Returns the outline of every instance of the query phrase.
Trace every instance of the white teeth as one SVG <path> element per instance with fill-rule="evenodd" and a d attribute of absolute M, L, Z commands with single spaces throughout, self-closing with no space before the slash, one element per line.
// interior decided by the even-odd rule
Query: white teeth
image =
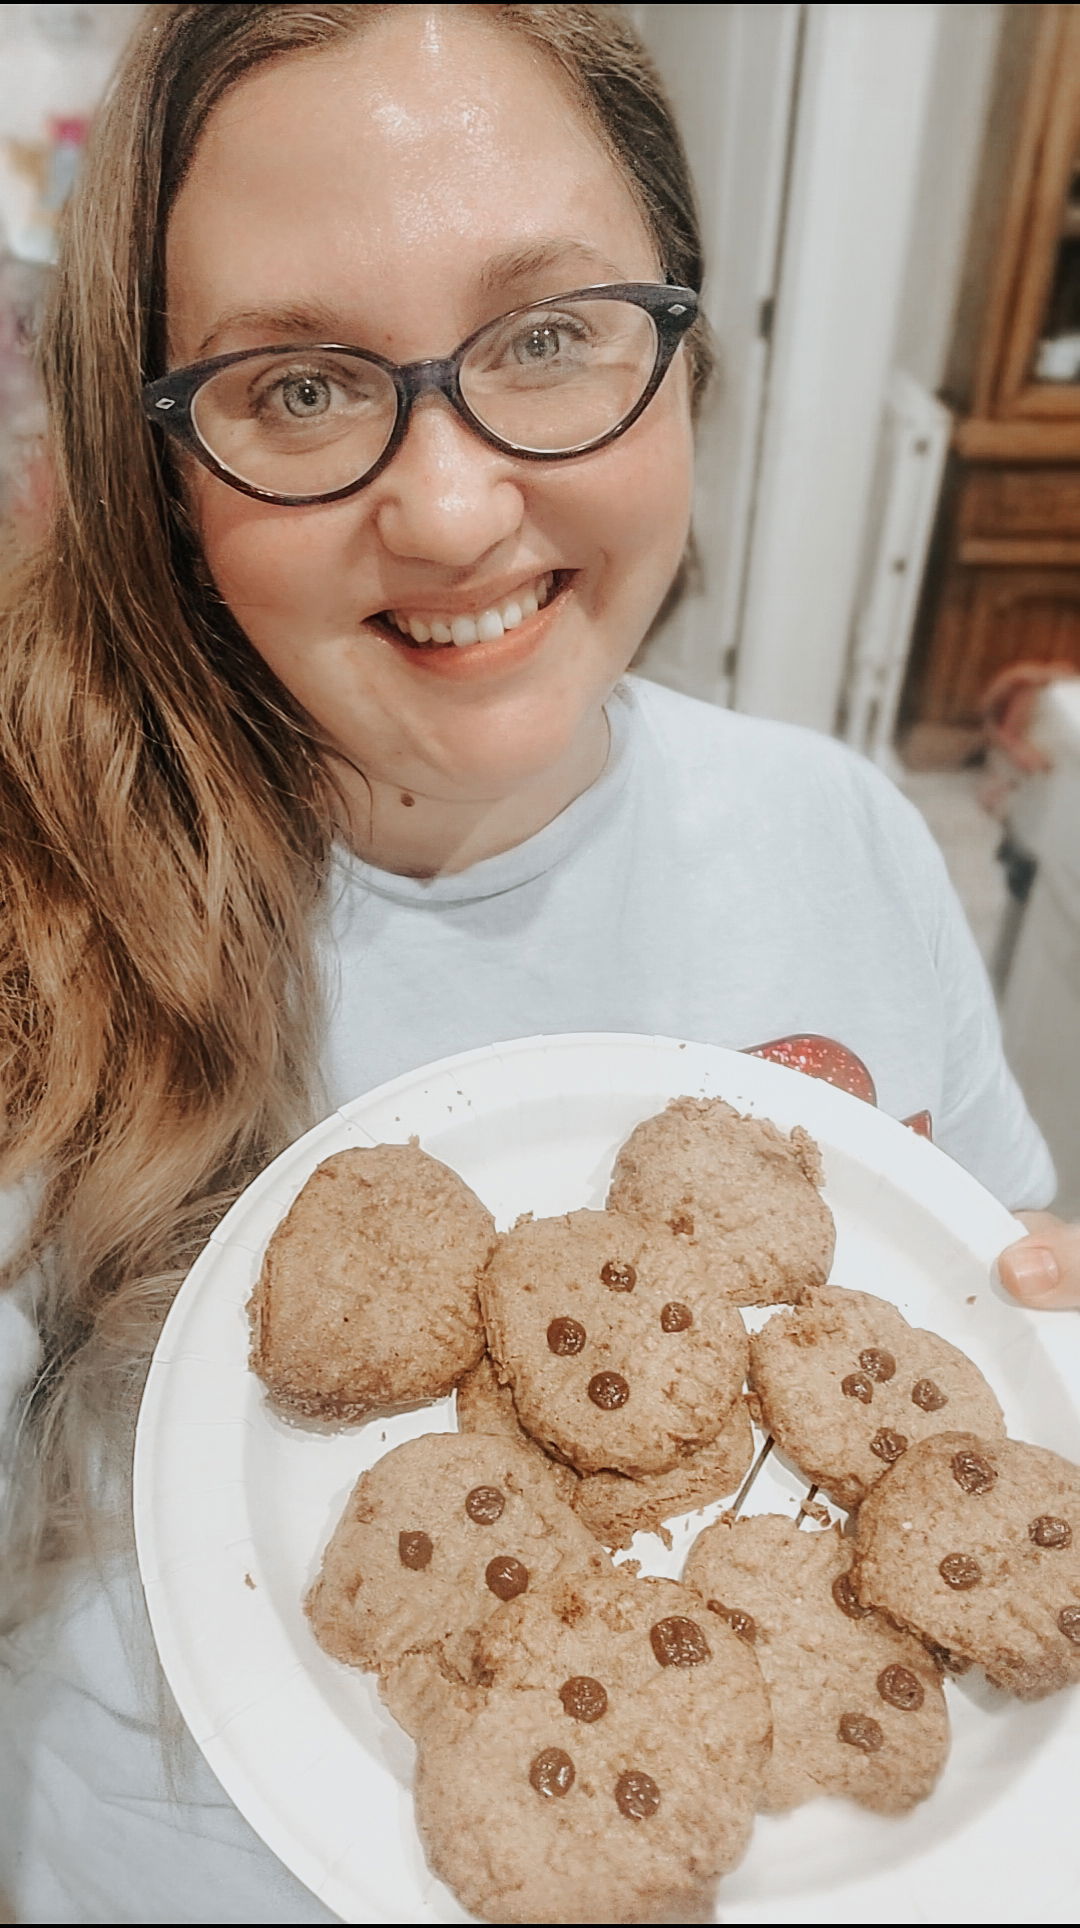
<path fill-rule="evenodd" d="M 446 621 L 434 620 L 430 622 L 400 610 L 388 611 L 389 618 L 396 628 L 415 643 L 444 645 L 452 643 L 458 647 L 470 647 L 479 641 L 494 642 L 505 633 L 516 628 L 546 604 L 554 588 L 554 572 L 547 572 L 540 576 L 523 592 L 519 592 L 504 603 L 485 610 L 477 617 L 455 616 Z"/>

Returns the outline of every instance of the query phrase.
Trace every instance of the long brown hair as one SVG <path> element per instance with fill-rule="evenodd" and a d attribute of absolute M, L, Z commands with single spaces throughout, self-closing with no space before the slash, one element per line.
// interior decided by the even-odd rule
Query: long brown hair
<path fill-rule="evenodd" d="M 265 61 L 322 50 L 361 31 L 387 8 L 362 5 L 171 5 L 148 7 L 94 128 L 81 186 L 70 208 L 40 353 L 51 426 L 52 509 L 48 533 L 12 573 L 0 613 L 0 864 L 4 909 L 0 955 L 0 1184 L 31 1183 L 37 1200 L 30 1236 L 6 1269 L 9 1282 L 33 1266 L 44 1359 L 25 1412 L 8 1573 L 38 1571 L 72 1548 L 88 1518 L 85 1469 L 90 1443 L 128 1423 L 154 1339 L 183 1271 L 224 1207 L 255 1169 L 317 1115 L 319 1003 L 311 935 L 330 856 L 334 814 L 319 742 L 308 720 L 251 647 L 205 575 L 170 470 L 139 410 L 139 384 L 162 366 L 164 227 L 210 112 L 230 87 Z M 472 10 L 527 39 L 554 62 L 634 192 L 671 278 L 700 288 L 702 265 L 694 199 L 683 151 L 655 71 L 617 7 L 497 5 Z M 690 339 L 697 388 L 708 374 L 707 341 Z"/>

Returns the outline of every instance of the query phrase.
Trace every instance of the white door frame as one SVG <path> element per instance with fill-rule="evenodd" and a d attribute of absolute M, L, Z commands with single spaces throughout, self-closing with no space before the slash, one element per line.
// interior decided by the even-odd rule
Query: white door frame
<path fill-rule="evenodd" d="M 810 4 L 807 10 L 788 203 L 734 693 L 736 707 L 833 731 L 845 672 L 870 488 L 894 346 L 941 8 L 930 4 Z"/>
<path fill-rule="evenodd" d="M 646 649 L 644 673 L 687 693 L 721 703 L 729 701 L 741 613 L 748 540 L 754 505 L 770 344 L 762 320 L 772 312 L 779 258 L 802 8 L 801 4 L 638 5 L 630 10 L 655 56 L 675 103 L 697 184 L 708 273 L 703 297 L 719 349 L 719 369 L 698 426 L 694 531 L 702 569 Z"/>

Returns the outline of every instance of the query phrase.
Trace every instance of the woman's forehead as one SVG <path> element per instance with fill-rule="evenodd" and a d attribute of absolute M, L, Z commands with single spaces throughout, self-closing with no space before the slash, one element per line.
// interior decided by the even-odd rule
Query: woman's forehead
<path fill-rule="evenodd" d="M 403 8 L 363 35 L 313 55 L 290 56 L 256 71 L 227 94 L 211 116 L 173 211 L 168 238 L 170 337 L 183 359 L 245 344 L 246 319 L 319 305 L 333 318 L 382 333 L 384 350 L 399 358 L 432 352 L 430 329 L 467 331 L 483 315 L 562 286 L 656 274 L 655 250 L 627 183 L 552 63 L 516 36 L 446 9 Z"/>

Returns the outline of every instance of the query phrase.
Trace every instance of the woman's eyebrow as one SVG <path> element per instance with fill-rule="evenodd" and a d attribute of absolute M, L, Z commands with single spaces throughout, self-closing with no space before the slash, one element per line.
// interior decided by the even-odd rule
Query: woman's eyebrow
<path fill-rule="evenodd" d="M 479 277 L 480 292 L 487 294 L 503 290 L 514 283 L 565 269 L 577 276 L 585 274 L 600 282 L 627 280 L 625 270 L 612 262 L 584 238 L 569 236 L 543 237 L 517 248 L 510 249 L 491 258 L 485 265 Z"/>
<path fill-rule="evenodd" d="M 561 273 L 573 280 L 618 281 L 625 279 L 625 272 L 584 239 L 568 236 L 542 237 L 520 247 L 509 249 L 491 258 L 479 273 L 478 282 L 481 295 L 510 291 L 516 283 Z M 303 336 L 329 342 L 343 338 L 341 314 L 317 301 L 284 307 L 268 304 L 230 311 L 217 318 L 197 347 L 196 361 L 214 352 L 222 338 L 234 333 L 254 331 L 267 345 L 280 338 Z"/>
<path fill-rule="evenodd" d="M 259 331 L 261 341 L 271 342 L 277 336 L 315 336 L 324 341 L 334 341 L 341 332 L 341 316 L 322 304 L 315 302 L 281 308 L 270 304 L 228 312 L 216 319 L 211 329 L 198 345 L 196 359 L 201 359 L 212 351 L 215 345 L 224 336 L 234 332 L 253 330 Z"/>

